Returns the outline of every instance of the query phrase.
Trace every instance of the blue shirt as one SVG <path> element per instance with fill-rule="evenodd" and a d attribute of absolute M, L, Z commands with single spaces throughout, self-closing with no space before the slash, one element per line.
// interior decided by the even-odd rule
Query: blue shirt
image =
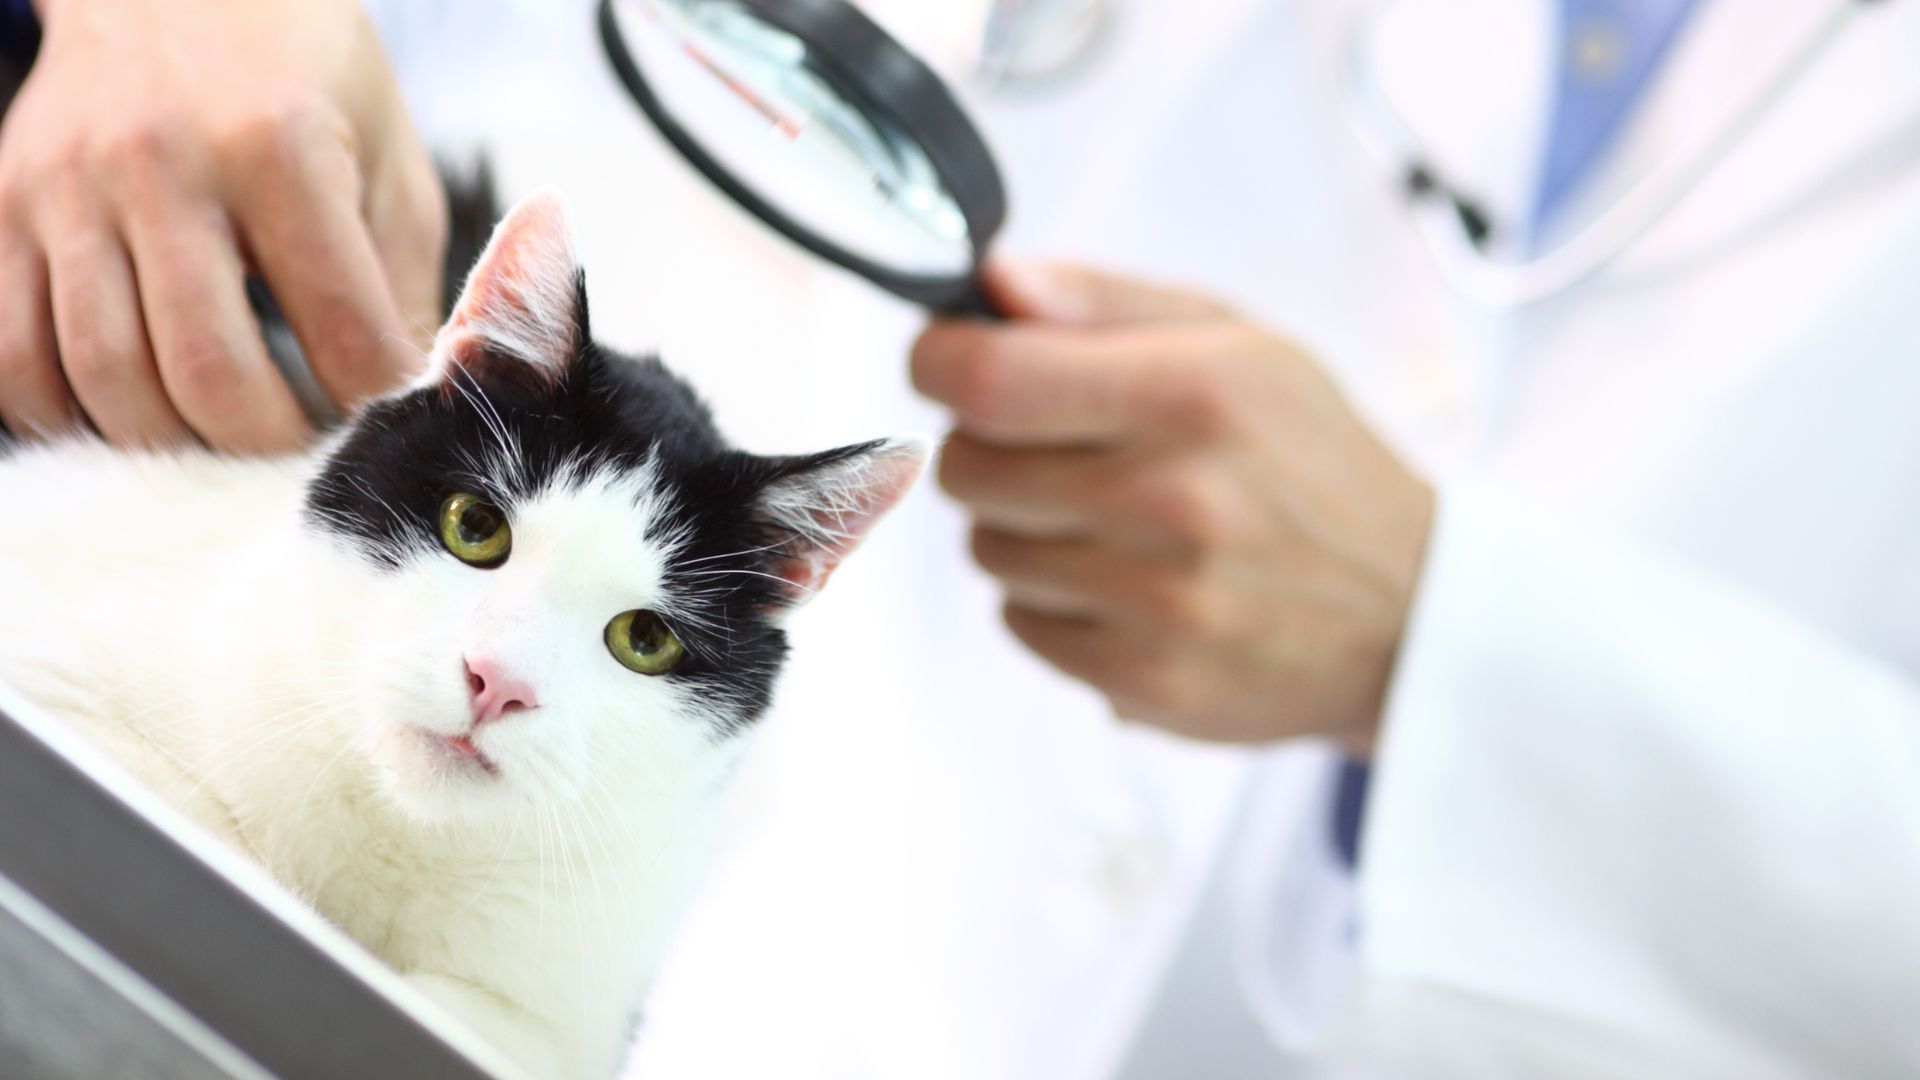
<path fill-rule="evenodd" d="M 40 39 L 39 25 L 31 0 L 0 0 L 0 58 L 24 65 L 30 62 L 37 51 Z"/>
<path fill-rule="evenodd" d="M 1538 236 L 1606 156 L 1696 4 L 1696 0 L 1559 0 L 1556 43 L 1558 60 L 1550 125 L 1533 211 L 1533 233 Z"/>

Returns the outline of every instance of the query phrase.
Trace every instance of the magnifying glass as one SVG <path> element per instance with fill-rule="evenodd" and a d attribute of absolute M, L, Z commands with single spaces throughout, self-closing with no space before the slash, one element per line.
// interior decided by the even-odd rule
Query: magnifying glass
<path fill-rule="evenodd" d="M 999 316 L 978 283 L 983 256 L 1005 217 L 1005 193 L 997 167 L 981 137 L 943 82 L 921 61 L 857 9 L 841 0 L 600 0 L 597 22 L 604 49 L 626 90 L 672 146 L 697 170 L 744 208 L 800 246 L 906 299 L 945 314 Z"/>

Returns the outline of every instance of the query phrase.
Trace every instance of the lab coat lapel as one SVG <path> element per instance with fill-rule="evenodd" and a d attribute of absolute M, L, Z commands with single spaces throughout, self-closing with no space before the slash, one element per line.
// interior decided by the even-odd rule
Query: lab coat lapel
<path fill-rule="evenodd" d="M 1495 223 L 1497 239 L 1518 241 L 1530 213 L 1549 111 L 1553 70 L 1554 0 L 1407 0 L 1374 6 L 1379 14 L 1363 22 L 1360 49 L 1379 93 L 1404 122 L 1424 158 L 1448 183 L 1486 208 Z"/>

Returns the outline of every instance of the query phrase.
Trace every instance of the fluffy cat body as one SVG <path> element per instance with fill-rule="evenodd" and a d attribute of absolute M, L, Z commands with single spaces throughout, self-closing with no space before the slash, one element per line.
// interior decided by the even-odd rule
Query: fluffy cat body
<path fill-rule="evenodd" d="M 501 826 L 455 821 L 423 825 L 389 801 L 353 744 L 340 699 L 364 634 L 347 613 L 380 611 L 394 600 L 300 523 L 307 469 L 302 461 L 243 462 L 204 455 L 123 455 L 89 441 L 23 452 L 0 468 L 6 504 L 36 506 L 34 516 L 0 532 L 0 600 L 8 633 L 0 643 L 0 678 L 112 753 L 166 798 L 272 872 L 284 884 L 540 1075 L 612 1075 L 620 1044 L 697 860 L 733 753 L 701 755 L 683 747 L 617 793 L 599 792 L 545 818 Z M 275 625 L 259 626 L 262 597 L 270 597 Z M 131 556 L 129 540 L 166 561 Z"/>
<path fill-rule="evenodd" d="M 807 596 L 919 472 L 925 450 L 916 444 L 876 443 L 803 459 L 760 459 L 725 448 L 685 389 L 655 365 L 600 353 L 585 333 L 584 300 L 556 202 L 543 196 L 521 206 L 500 228 L 418 386 L 369 408 L 313 455 L 249 462 L 196 451 L 124 453 L 82 437 L 0 451 L 0 504 L 11 508 L 0 538 L 0 679 L 72 725 L 539 1076 L 612 1076 L 681 900 L 697 876 L 729 777 L 785 655 L 779 616 Z M 452 491 L 479 491 L 511 524 L 511 554 L 495 565 L 464 562 L 435 545 L 435 512 Z M 638 673 L 609 655 L 615 615 L 653 612 L 685 642 L 685 660 L 670 672 Z"/>

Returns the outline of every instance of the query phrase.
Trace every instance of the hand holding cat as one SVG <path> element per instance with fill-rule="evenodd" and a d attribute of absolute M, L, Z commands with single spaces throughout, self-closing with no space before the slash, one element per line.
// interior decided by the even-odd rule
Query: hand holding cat
<path fill-rule="evenodd" d="M 1014 633 L 1043 658 L 1103 691 L 1122 715 L 1197 738 L 1241 742 L 1324 734 L 1363 750 L 1371 743 L 1421 565 L 1432 513 L 1432 490 L 1376 439 L 1309 355 L 1202 297 L 1076 269 L 1019 264 L 994 267 L 987 285 L 1015 319 L 1004 325 L 949 320 L 929 327 L 913 350 L 913 376 L 919 390 L 955 409 L 956 428 L 940 460 L 939 482 L 975 516 L 974 556 L 1007 590 L 1006 618 Z"/>
<path fill-rule="evenodd" d="M 217 448 L 243 452 L 287 449 L 310 434 L 305 417 L 265 351 L 242 287 L 249 268 L 266 279 L 303 344 L 323 389 L 342 405 L 390 389 L 422 363 L 417 349 L 437 322 L 446 212 L 439 183 L 412 130 L 378 42 L 355 0 L 37 0 L 45 30 L 41 54 L 0 129 L 0 418 L 19 435 L 67 428 L 83 414 L 116 444 L 157 444 L 199 437 Z"/>

